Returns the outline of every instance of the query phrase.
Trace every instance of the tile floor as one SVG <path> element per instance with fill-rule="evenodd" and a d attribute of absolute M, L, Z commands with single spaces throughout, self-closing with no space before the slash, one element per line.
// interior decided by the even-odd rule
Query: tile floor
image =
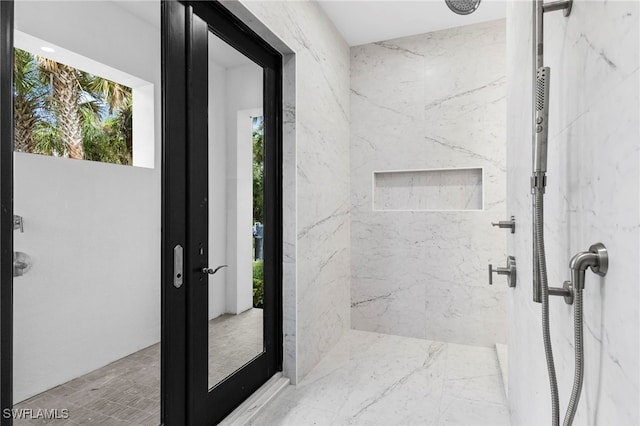
<path fill-rule="evenodd" d="M 137 425 L 156 426 L 160 424 L 160 344 L 155 344 L 94 371 L 37 395 L 14 406 L 14 409 L 59 409 L 68 409 L 69 419 L 50 420 L 38 419 L 24 419 L 14 420 L 15 426 L 41 424 L 82 425 L 102 425 L 106 426 Z"/>
<path fill-rule="evenodd" d="M 352 330 L 347 333 L 333 350 L 296 386 L 289 386 L 253 418 L 251 425 L 505 425 L 510 425 L 509 414 L 495 349 L 437 342 L 418 339 Z"/>
<path fill-rule="evenodd" d="M 69 409 L 69 419 L 52 420 L 34 419 L 29 420 L 21 419 L 13 421 L 16 426 L 41 424 L 120 426 L 133 425 L 156 426 L 160 424 L 160 344 L 155 344 L 94 371 L 37 395 L 14 406 L 14 409 Z M 226 377 L 261 352 L 263 343 L 262 322 L 262 309 L 253 309 L 238 315 L 224 315 L 209 322 L 209 383 L 214 384 Z"/>
<path fill-rule="evenodd" d="M 209 328 L 209 371 L 208 385 L 212 387 L 258 355 L 263 352 L 263 309 L 251 309 L 238 315 L 226 314 L 210 321 Z"/>
<path fill-rule="evenodd" d="M 300 384 L 288 387 L 251 420 L 253 425 L 489 425 L 509 425 L 509 416 L 495 349 L 437 342 L 411 338 L 351 330 Z M 159 345 L 153 345 L 109 365 L 36 396 L 19 404 L 14 408 L 69 408 L 70 418 L 47 423 L 75 425 L 145 425 L 154 426 L 159 424 Z M 246 315 L 224 317 L 211 321 L 211 333 L 220 337 L 234 329 L 253 330 L 261 320 L 255 312 Z M 218 353 L 243 347 L 248 349 L 247 356 L 252 356 L 263 335 L 250 332 L 236 334 L 251 338 L 256 342 L 231 341 L 217 347 Z M 43 420 L 18 420 L 15 425 L 44 424 Z M 240 357 L 230 356 L 230 371 L 234 371 Z M 224 368 L 210 369 L 215 374 L 223 374 Z M 245 327 L 231 324 L 233 320 L 244 322 Z"/>

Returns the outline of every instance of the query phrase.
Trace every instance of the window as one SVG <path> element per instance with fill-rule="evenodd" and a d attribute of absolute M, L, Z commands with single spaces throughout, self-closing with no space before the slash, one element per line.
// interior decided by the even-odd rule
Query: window
<path fill-rule="evenodd" d="M 113 164 L 154 167 L 154 124 L 153 85 L 123 72 L 16 30 L 14 64 L 15 151 L 22 152 L 102 162 Z"/>

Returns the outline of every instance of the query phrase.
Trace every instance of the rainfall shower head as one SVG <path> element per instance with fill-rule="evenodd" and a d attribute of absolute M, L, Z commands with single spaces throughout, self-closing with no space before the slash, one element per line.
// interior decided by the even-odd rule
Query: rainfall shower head
<path fill-rule="evenodd" d="M 445 0 L 445 2 L 449 8 L 451 10 L 455 13 L 461 15 L 465 15 L 469 14 L 473 12 L 477 9 L 479 5 L 481 0 Z"/>

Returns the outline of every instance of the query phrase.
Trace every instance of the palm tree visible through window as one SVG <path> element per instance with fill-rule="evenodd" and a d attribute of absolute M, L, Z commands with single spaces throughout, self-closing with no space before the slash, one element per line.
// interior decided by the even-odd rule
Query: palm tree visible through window
<path fill-rule="evenodd" d="M 15 49 L 14 75 L 15 129 L 15 147 L 18 151 L 128 165 L 132 165 L 132 89 L 128 87 L 72 67 L 19 49 Z"/>

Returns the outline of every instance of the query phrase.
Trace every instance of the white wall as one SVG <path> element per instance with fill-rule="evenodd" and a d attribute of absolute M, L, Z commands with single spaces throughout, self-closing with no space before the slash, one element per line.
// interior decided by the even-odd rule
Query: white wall
<path fill-rule="evenodd" d="M 229 267 L 227 273 L 226 310 L 230 313 L 240 313 L 252 307 L 253 300 L 252 291 L 253 276 L 252 263 L 253 259 L 252 240 L 253 210 L 252 139 L 250 134 L 248 139 L 239 138 L 238 126 L 251 126 L 251 122 L 245 114 L 239 114 L 240 111 L 261 109 L 263 101 L 263 69 L 254 63 L 227 69 L 226 76 L 228 94 L 226 115 L 227 135 L 227 197 L 228 209 L 227 252 Z M 237 122 L 240 116 L 249 120 L 245 123 Z"/>
<path fill-rule="evenodd" d="M 158 341 L 160 336 L 160 98 L 160 8 L 157 2 L 148 2 L 142 9 L 149 19 L 143 21 L 123 10 L 114 2 L 20 2 L 16 4 L 16 28 L 154 84 L 155 150 L 155 168 L 148 169 L 19 153 L 15 153 L 15 213 L 24 217 L 25 225 L 24 234 L 15 233 L 15 250 L 28 253 L 33 258 L 33 268 L 23 277 L 16 278 L 14 288 L 14 396 L 18 401 L 95 369 Z M 105 34 L 109 34 L 109 43 L 105 43 Z"/>
<path fill-rule="evenodd" d="M 228 263 L 227 248 L 228 211 L 227 194 L 227 140 L 226 117 L 227 109 L 226 105 L 227 95 L 226 69 L 216 63 L 213 54 L 210 49 L 209 56 L 209 107 L 208 111 L 209 119 L 208 135 L 209 145 L 208 155 L 209 161 L 208 174 L 209 172 L 209 267 Z M 209 292 L 209 319 L 216 318 L 226 312 L 226 296 L 227 268 L 223 268 L 214 275 L 208 278 Z"/>
<path fill-rule="evenodd" d="M 295 382 L 306 374 L 333 346 L 350 324 L 349 299 L 350 264 L 349 247 L 350 222 L 349 177 L 349 48 L 315 2 L 224 2 L 287 54 L 284 60 L 285 77 L 284 106 L 285 145 L 284 150 L 284 228 L 285 356 L 285 373 Z M 56 7 L 50 3 L 40 4 L 27 2 L 17 5 L 18 14 L 27 7 L 39 7 L 38 12 L 28 14 L 35 28 L 45 28 L 49 25 L 56 25 L 55 43 L 62 46 L 89 40 L 87 33 L 116 33 L 108 45 L 115 48 L 99 52 L 99 60 L 135 75 L 137 70 L 148 70 L 153 63 L 153 76 L 145 79 L 156 83 L 156 118 L 160 120 L 159 30 L 149 33 L 148 21 L 157 22 L 155 18 L 133 22 L 128 18 L 108 19 L 110 2 L 70 2 L 66 4 L 84 12 L 91 18 L 78 19 L 66 13 L 54 20 Z M 151 186 L 139 186 L 127 178 L 126 187 L 137 197 L 146 193 L 155 200 L 146 207 L 137 206 L 137 213 L 149 211 L 152 218 L 137 224 L 136 231 L 154 227 L 156 240 L 146 240 L 145 252 L 154 252 L 159 264 L 160 204 L 159 148 L 156 152 L 156 169 L 146 171 L 153 175 Z M 159 266 L 144 267 L 138 258 L 142 250 L 138 249 L 130 255 L 136 271 L 144 270 L 144 277 L 158 293 L 147 300 L 157 300 L 157 308 L 151 312 L 138 310 L 137 314 L 154 324 L 155 342 L 159 335 Z M 139 321 L 130 321 L 121 329 L 120 338 L 130 332 Z M 78 53 L 96 55 L 92 42 Z M 134 7 L 127 4 L 118 5 L 125 9 L 139 9 L 149 2 L 138 2 Z M 85 35 L 84 39 L 64 30 L 78 27 Z M 108 331 L 102 321 L 93 330 Z M 85 343 L 89 345 L 101 339 L 86 338 Z M 158 60 L 149 60 L 145 53 L 156 55 Z M 57 346 L 44 342 L 41 346 L 50 349 Z M 110 355 L 109 346 L 101 354 Z M 133 231 L 128 233 L 130 239 L 137 234 Z M 156 141 L 161 136 L 157 126 Z M 48 368 L 45 373 L 59 373 Z M 267 26 L 272 35 L 263 32 Z M 134 54 L 126 54 L 128 46 Z M 107 310 L 119 312 L 120 307 Z M 30 365 L 24 371 L 34 371 Z M 120 250 L 129 250 L 125 244 Z M 96 368 L 88 365 L 86 371 Z M 258 23 L 256 16 L 265 24 Z M 136 49 L 141 44 L 145 49 Z"/>
<path fill-rule="evenodd" d="M 609 272 L 603 279 L 587 271 L 584 299 L 585 374 L 583 390 L 574 425 L 640 425 L 639 398 L 639 293 L 640 224 L 639 175 L 640 165 L 639 92 L 640 88 L 639 31 L 640 4 L 635 1 L 574 1 L 571 16 L 565 19 L 560 12 L 545 14 L 545 65 L 551 67 L 548 182 L 545 200 L 545 234 L 550 286 L 559 286 L 570 277 L 568 266 L 572 255 L 601 240 L 610 252 Z M 530 193 L 532 118 L 531 3 L 515 1 L 508 5 L 508 178 L 508 209 L 520 219 L 516 234 L 508 238 L 509 253 L 515 255 L 518 263 L 518 286 L 508 297 L 509 396 L 512 424 L 550 424 L 551 412 L 549 390 L 541 332 L 541 306 L 532 301 L 531 197 Z M 550 311 L 552 340 L 563 416 L 568 403 L 574 373 L 573 322 L 574 307 L 566 305 L 561 298 L 552 297 Z"/>
<path fill-rule="evenodd" d="M 349 299 L 350 274 L 349 123 L 349 48 L 316 2 L 305 1 L 301 2 L 279 1 L 259 2 L 243 1 L 224 1 L 226 6 L 244 19 L 256 31 L 284 53 L 284 157 L 283 161 L 284 241 L 284 372 L 294 383 L 303 377 L 330 350 L 350 324 Z"/>
<path fill-rule="evenodd" d="M 488 285 L 487 264 L 506 265 L 506 231 L 491 227 L 491 222 L 506 219 L 505 70 L 505 20 L 499 20 L 351 48 L 351 200 L 352 206 L 351 261 L 351 312 L 353 328 L 441 341 L 490 346 L 506 340 L 505 313 L 506 279 L 497 276 L 493 286 Z M 384 212 L 373 208 L 373 171 L 483 168 L 484 207 L 474 211 L 426 211 L 417 205 L 413 211 L 403 207 L 409 200 L 397 201 Z M 428 193 L 435 195 L 457 190 L 455 180 L 445 179 Z M 412 188 L 403 193 L 417 195 L 418 189 Z M 406 182 L 419 183 L 417 174 Z M 472 195 L 478 191 L 467 188 Z"/>
<path fill-rule="evenodd" d="M 217 61 L 216 52 L 210 42 L 209 63 L 209 266 L 213 268 L 225 264 L 229 265 L 209 278 L 209 318 L 215 318 L 225 313 L 239 314 L 253 306 L 252 235 L 251 231 L 253 223 L 252 210 L 253 203 L 252 144 L 251 119 L 247 111 L 256 113 L 262 110 L 262 68 L 252 63 L 226 68 Z M 244 128 L 244 132 L 240 135 L 239 128 Z"/>

